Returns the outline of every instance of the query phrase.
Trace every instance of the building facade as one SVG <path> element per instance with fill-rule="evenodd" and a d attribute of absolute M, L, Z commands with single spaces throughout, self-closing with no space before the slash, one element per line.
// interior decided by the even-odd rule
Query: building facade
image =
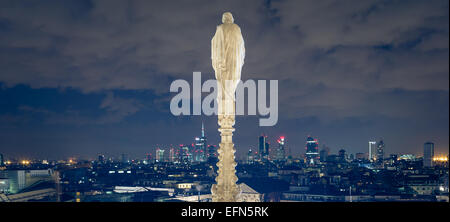
<path fill-rule="evenodd" d="M 424 145 L 423 158 L 423 166 L 426 167 L 431 167 L 433 166 L 434 148 L 434 143 L 430 142 L 426 142 Z"/>

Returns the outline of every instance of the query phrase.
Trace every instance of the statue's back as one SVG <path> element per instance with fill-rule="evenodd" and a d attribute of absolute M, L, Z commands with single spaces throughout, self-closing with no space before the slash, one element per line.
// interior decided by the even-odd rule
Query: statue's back
<path fill-rule="evenodd" d="M 216 33 L 212 41 L 212 58 L 213 66 L 216 72 L 216 77 L 219 81 L 224 80 L 235 80 L 239 81 L 241 74 L 241 70 L 244 63 L 245 52 L 244 43 L 240 28 L 237 24 L 231 23 L 225 23 L 218 26 Z"/>

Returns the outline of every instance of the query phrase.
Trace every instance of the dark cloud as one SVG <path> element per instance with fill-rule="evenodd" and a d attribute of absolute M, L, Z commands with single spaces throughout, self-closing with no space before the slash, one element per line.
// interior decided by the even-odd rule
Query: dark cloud
<path fill-rule="evenodd" d="M 291 1 L 287 0 L 269 1 L 106 1 L 31 1 L 27 2 L 5 1 L 0 2 L 0 81 L 4 89 L 23 84 L 35 89 L 51 88 L 79 90 L 87 96 L 94 95 L 103 97 L 90 109 L 97 109 L 100 114 L 87 111 L 80 107 L 67 107 L 63 110 L 54 110 L 44 107 L 19 104 L 23 113 L 39 113 L 46 124 L 80 125 L 121 123 L 147 112 L 167 113 L 170 96 L 168 92 L 171 81 L 179 78 L 191 80 L 193 71 L 201 71 L 204 79 L 214 77 L 210 62 L 210 41 L 224 11 L 232 11 L 243 32 L 247 52 L 242 79 L 279 79 L 280 124 L 271 130 L 250 127 L 258 122 L 250 118 L 241 125 L 246 129 L 256 131 L 290 132 L 300 139 L 292 144 L 300 148 L 307 133 L 323 135 L 330 145 L 355 147 L 373 137 L 380 137 L 393 134 L 392 139 L 404 138 L 394 144 L 406 151 L 409 145 L 433 137 L 423 131 L 436 133 L 442 148 L 448 148 L 448 131 L 449 31 L 448 0 L 427 1 Z M 151 96 L 146 98 L 120 97 L 115 91 L 151 91 Z M 385 123 L 399 126 L 409 122 L 417 123 L 412 130 L 387 130 L 377 124 Z M 0 121 L 10 123 L 26 120 L 17 113 L 0 113 Z M 331 134 L 337 130 L 342 131 L 342 137 L 358 137 L 353 144 L 347 144 Z M 169 123 L 173 117 L 165 116 L 158 128 L 178 127 Z M 244 147 L 250 146 L 256 139 L 242 139 L 238 139 Z M 370 127 L 365 134 L 352 129 Z M 421 139 L 406 142 L 405 135 Z M 304 122 L 302 127 L 288 123 Z M 144 140 L 140 143 L 155 143 Z M 156 134 L 167 139 L 163 134 Z"/>

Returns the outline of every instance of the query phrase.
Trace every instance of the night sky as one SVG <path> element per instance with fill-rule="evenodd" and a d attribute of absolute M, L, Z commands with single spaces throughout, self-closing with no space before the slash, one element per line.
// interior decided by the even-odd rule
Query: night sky
<path fill-rule="evenodd" d="M 132 157 L 143 158 L 145 153 L 153 153 L 157 146 L 166 148 L 171 144 L 192 143 L 195 136 L 200 136 L 201 122 L 204 121 L 209 143 L 217 144 L 219 140 L 217 116 L 173 116 L 169 111 L 170 100 L 176 93 L 168 93 L 171 82 L 176 79 L 192 80 L 192 72 L 201 71 L 203 80 L 214 78 L 210 55 L 210 43 L 223 12 L 231 11 L 244 36 L 246 51 L 245 63 L 242 72 L 242 79 L 275 79 L 279 81 L 279 121 L 274 127 L 258 127 L 258 116 L 237 117 L 234 139 L 239 155 L 246 153 L 250 147 L 257 148 L 259 134 L 266 133 L 273 148 L 278 136 L 284 135 L 293 154 L 303 154 L 305 141 L 308 135 L 318 139 L 320 148 L 325 143 L 334 154 L 343 147 L 348 153 L 367 152 L 368 141 L 383 139 L 386 145 L 386 153 L 410 153 L 422 155 L 424 141 L 435 142 L 437 154 L 447 154 L 449 147 L 449 1 L 359 1 L 296 1 L 292 0 L 264 1 L 111 1 L 66 0 L 62 1 L 32 1 L 2 0 L 0 5 L 0 152 L 7 158 L 95 158 L 99 152 L 111 157 L 126 153 Z"/>

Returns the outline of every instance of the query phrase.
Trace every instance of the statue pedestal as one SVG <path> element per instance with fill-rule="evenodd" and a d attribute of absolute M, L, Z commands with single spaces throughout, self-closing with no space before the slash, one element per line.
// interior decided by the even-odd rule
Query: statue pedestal
<path fill-rule="evenodd" d="M 220 126 L 219 130 L 221 134 L 221 142 L 219 146 L 218 152 L 219 156 L 218 155 L 219 162 L 217 163 L 218 169 L 218 175 L 216 179 L 217 184 L 214 184 L 211 189 L 213 202 L 235 202 L 239 200 L 239 196 L 240 192 L 238 185 L 236 183 L 238 179 L 235 173 L 236 173 L 235 166 L 236 168 L 235 155 L 236 150 L 232 141 L 232 137 L 234 129 L 233 127 L 235 120 L 235 115 L 219 115 L 218 120 Z"/>

